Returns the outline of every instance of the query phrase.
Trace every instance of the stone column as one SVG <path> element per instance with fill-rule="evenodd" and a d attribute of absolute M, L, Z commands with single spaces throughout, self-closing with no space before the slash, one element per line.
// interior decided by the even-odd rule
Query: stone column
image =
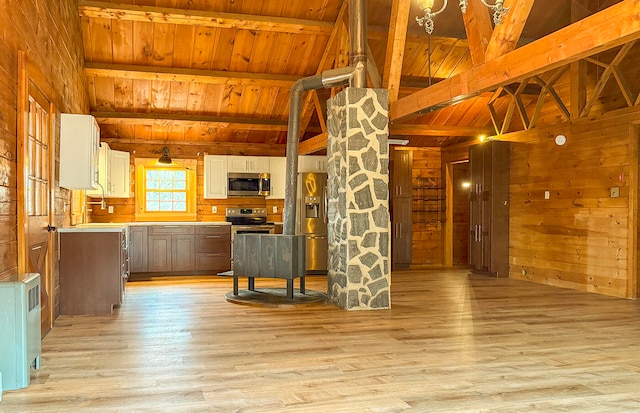
<path fill-rule="evenodd" d="M 329 245 L 328 268 L 328 299 L 337 306 L 348 310 L 365 309 L 390 309 L 390 259 L 388 171 L 388 94 L 386 89 L 347 88 L 328 101 L 328 229 Z"/>

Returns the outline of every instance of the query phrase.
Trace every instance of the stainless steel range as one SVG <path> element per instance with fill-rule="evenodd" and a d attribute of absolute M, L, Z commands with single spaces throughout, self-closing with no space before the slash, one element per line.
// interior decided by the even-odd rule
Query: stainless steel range
<path fill-rule="evenodd" d="M 236 234 L 245 234 L 249 233 L 260 234 L 274 234 L 274 223 L 267 223 L 267 212 L 266 208 L 226 208 L 225 214 L 226 218 L 226 221 L 231 223 L 231 239 L 232 243 L 231 250 L 231 258 L 232 270 L 233 268 L 233 241 Z"/>

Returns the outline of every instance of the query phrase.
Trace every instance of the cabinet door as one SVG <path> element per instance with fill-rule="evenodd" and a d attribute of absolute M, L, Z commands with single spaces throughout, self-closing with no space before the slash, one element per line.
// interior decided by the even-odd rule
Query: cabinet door
<path fill-rule="evenodd" d="M 327 158 L 324 156 L 310 156 L 299 156 L 298 161 L 298 172 L 327 172 Z"/>
<path fill-rule="evenodd" d="M 485 254 L 485 237 L 483 237 L 483 228 L 486 211 L 483 199 L 484 187 L 485 184 L 484 179 L 485 168 L 484 163 L 484 145 L 477 145 L 470 148 L 470 173 L 471 177 L 470 200 L 469 263 L 472 269 L 481 270 L 487 270 Z"/>
<path fill-rule="evenodd" d="M 221 156 L 205 155 L 204 160 L 204 199 L 227 199 L 227 167 L 228 165 L 226 156 Z"/>
<path fill-rule="evenodd" d="M 269 157 L 247 156 L 227 156 L 228 168 L 228 172 L 253 172 L 258 173 L 269 172 Z"/>
<path fill-rule="evenodd" d="M 392 262 L 397 269 L 406 268 L 411 264 L 412 260 L 412 198 L 394 198 L 393 203 L 392 228 Z"/>
<path fill-rule="evenodd" d="M 171 271 L 191 271 L 195 270 L 195 237 L 192 235 L 171 235 Z"/>
<path fill-rule="evenodd" d="M 269 166 L 271 183 L 271 195 L 266 198 L 268 199 L 284 199 L 285 195 L 286 179 L 286 157 L 271 157 Z"/>
<path fill-rule="evenodd" d="M 98 157 L 100 133 L 98 125 L 93 116 L 77 114 L 61 114 L 60 141 L 60 170 L 59 183 L 61 187 L 78 190 L 90 190 L 97 188 L 98 176 Z"/>
<path fill-rule="evenodd" d="M 129 198 L 130 192 L 130 156 L 129 152 L 110 150 L 109 177 L 109 188 L 110 186 L 109 196 L 113 198 Z"/>
<path fill-rule="evenodd" d="M 148 235 L 148 271 L 151 272 L 171 271 L 172 267 L 172 235 Z"/>
<path fill-rule="evenodd" d="M 413 152 L 409 150 L 398 150 L 394 149 L 392 153 L 393 159 L 393 188 L 391 196 L 394 197 L 412 197 L 412 164 Z"/>
<path fill-rule="evenodd" d="M 134 273 L 139 272 L 148 272 L 148 230 L 146 226 L 130 226 L 130 272 Z"/>
<path fill-rule="evenodd" d="M 107 198 L 110 194 L 110 181 L 109 177 L 110 169 L 110 148 L 108 144 L 103 141 L 100 145 L 98 159 L 98 182 L 99 186 L 94 190 L 87 190 L 85 195 L 93 197 L 100 197 L 103 195 Z"/>

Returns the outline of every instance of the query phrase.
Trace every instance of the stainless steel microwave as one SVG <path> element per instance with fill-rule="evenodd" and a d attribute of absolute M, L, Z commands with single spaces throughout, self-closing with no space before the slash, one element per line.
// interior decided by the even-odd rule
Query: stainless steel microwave
<path fill-rule="evenodd" d="M 228 173 L 228 188 L 227 192 L 228 196 L 266 196 L 270 195 L 270 173 Z"/>

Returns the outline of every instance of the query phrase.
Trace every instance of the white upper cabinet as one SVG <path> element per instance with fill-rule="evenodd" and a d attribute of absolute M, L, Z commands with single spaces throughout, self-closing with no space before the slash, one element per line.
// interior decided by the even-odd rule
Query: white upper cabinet
<path fill-rule="evenodd" d="M 90 115 L 68 114 L 62 113 L 61 117 L 60 140 L 60 172 L 59 181 L 61 187 L 76 190 L 89 190 L 98 188 L 98 159 L 100 132 L 94 117 Z"/>
<path fill-rule="evenodd" d="M 269 157 L 269 165 L 271 189 L 271 194 L 266 199 L 284 199 L 285 195 L 286 181 L 286 157 Z"/>
<path fill-rule="evenodd" d="M 113 198 L 130 198 L 130 178 L 131 174 L 130 163 L 130 153 L 125 151 L 110 150 L 110 170 L 109 174 L 110 178 L 110 189 L 109 196 Z"/>
<path fill-rule="evenodd" d="M 108 144 L 102 141 L 99 148 L 98 177 L 98 185 L 96 189 L 86 191 L 86 195 L 94 197 L 108 196 L 110 192 L 110 179 L 109 175 L 110 167 L 110 148 Z"/>
<path fill-rule="evenodd" d="M 128 152 L 112 150 L 107 143 L 103 142 L 100 144 L 99 159 L 99 181 L 100 186 L 95 190 L 87 191 L 86 194 L 93 197 L 100 197 L 104 195 L 105 198 L 129 198 L 130 194 L 130 155 Z"/>
<path fill-rule="evenodd" d="M 298 161 L 298 172 L 327 172 L 327 156 L 304 156 L 299 156 Z"/>
<path fill-rule="evenodd" d="M 227 159 L 228 172 L 237 172 L 260 173 L 269 172 L 269 157 L 249 156 L 228 156 Z"/>
<path fill-rule="evenodd" d="M 226 156 L 204 155 L 204 199 L 227 199 L 227 173 L 228 157 Z"/>

